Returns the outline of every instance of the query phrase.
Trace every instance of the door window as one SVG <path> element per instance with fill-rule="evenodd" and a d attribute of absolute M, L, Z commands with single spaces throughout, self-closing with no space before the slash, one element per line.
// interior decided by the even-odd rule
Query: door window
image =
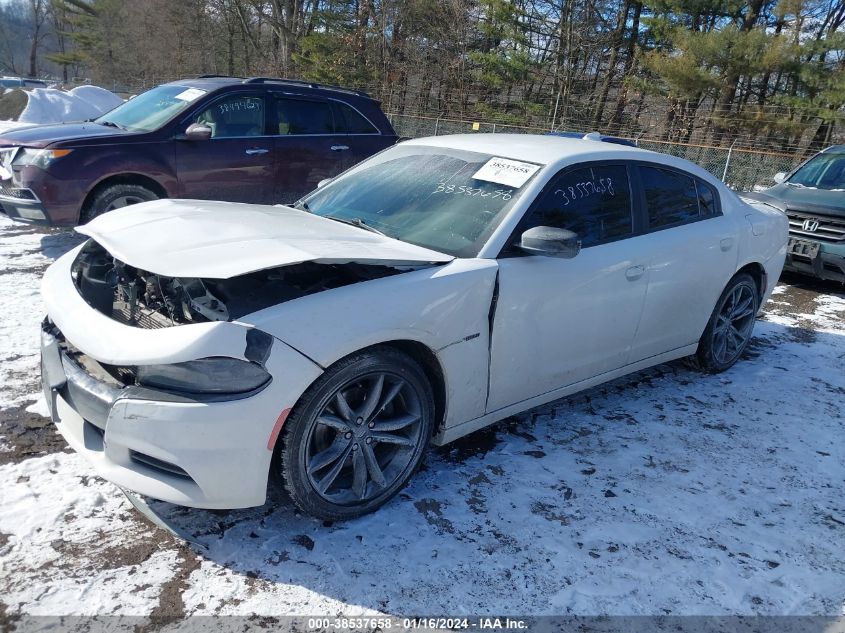
<path fill-rule="evenodd" d="M 535 226 L 547 226 L 571 230 L 579 236 L 583 248 L 627 237 L 633 233 L 632 199 L 627 169 L 624 165 L 600 165 L 567 171 L 554 177 L 520 228 L 520 233 Z"/>
<path fill-rule="evenodd" d="M 276 98 L 276 110 L 278 130 L 278 135 L 299 135 L 334 134 L 334 121 L 329 103 L 321 101 L 285 98 Z"/>
<path fill-rule="evenodd" d="M 338 127 L 337 132 L 343 134 L 378 134 L 379 132 L 365 117 L 347 104 L 339 103 L 335 103 L 336 109 L 336 115 Z"/>
<path fill-rule="evenodd" d="M 212 130 L 212 138 L 231 138 L 257 136 L 264 136 L 264 99 L 259 96 L 248 96 L 238 95 L 219 100 L 197 116 L 196 122 L 208 125 Z"/>
<path fill-rule="evenodd" d="M 698 179 L 674 170 L 642 165 L 639 169 L 645 196 L 648 213 L 649 227 L 655 229 L 678 225 L 704 218 L 718 215 L 717 196 L 711 187 Z"/>

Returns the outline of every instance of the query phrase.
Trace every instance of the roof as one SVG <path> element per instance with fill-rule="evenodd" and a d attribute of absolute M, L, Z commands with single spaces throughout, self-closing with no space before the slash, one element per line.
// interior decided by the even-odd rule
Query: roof
<path fill-rule="evenodd" d="M 373 99 L 369 95 L 363 92 L 339 86 L 334 86 L 292 79 L 261 77 L 254 77 L 248 78 L 219 75 L 203 75 L 198 77 L 181 79 L 169 83 L 177 85 L 182 85 L 199 88 L 209 91 L 215 90 L 227 86 L 248 86 L 263 85 L 294 88 L 308 91 L 325 92 L 331 92 L 368 99 Z"/>
<path fill-rule="evenodd" d="M 655 155 L 650 151 L 634 147 L 607 142 L 547 135 L 480 133 L 478 134 L 448 135 L 407 140 L 405 143 L 467 150 L 534 163 L 551 164 L 566 158 L 578 158 L 583 159 L 594 158 L 598 160 L 617 157 L 623 158 L 623 154 L 629 159 L 635 159 L 638 154 Z"/>

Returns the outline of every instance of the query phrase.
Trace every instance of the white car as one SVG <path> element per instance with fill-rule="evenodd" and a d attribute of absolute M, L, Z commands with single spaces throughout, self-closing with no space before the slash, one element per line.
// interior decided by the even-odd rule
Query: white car
<path fill-rule="evenodd" d="M 43 292 L 48 311 L 42 334 L 42 380 L 58 430 L 102 477 L 139 494 L 181 505 L 208 508 L 237 508 L 264 504 L 270 476 L 278 477 L 301 510 L 324 519 L 344 519 L 374 510 L 396 494 L 417 469 L 428 443 L 444 444 L 511 415 L 643 368 L 690 355 L 704 371 L 722 371 L 733 365 L 748 344 L 758 309 L 771 293 L 785 260 L 787 217 L 765 205 L 750 207 L 705 170 L 678 158 L 606 142 L 545 136 L 478 134 L 405 141 L 365 161 L 305 197 L 294 208 L 189 200 L 159 200 L 111 212 L 77 229 L 91 239 L 55 262 L 44 275 Z"/>

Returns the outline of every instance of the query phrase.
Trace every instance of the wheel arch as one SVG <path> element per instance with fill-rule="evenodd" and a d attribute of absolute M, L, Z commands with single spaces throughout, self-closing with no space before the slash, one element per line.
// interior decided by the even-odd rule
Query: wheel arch
<path fill-rule="evenodd" d="M 154 192 L 160 198 L 168 198 L 169 194 L 165 187 L 157 180 L 147 175 L 133 172 L 123 172 L 125 173 L 114 174 L 106 177 L 97 182 L 89 191 L 84 200 L 80 210 L 80 219 L 83 219 L 88 212 L 95 197 L 102 191 L 108 187 L 115 185 L 129 184 L 142 186 Z"/>
<path fill-rule="evenodd" d="M 757 297 L 761 308 L 762 306 L 762 301 L 768 287 L 768 276 L 763 265 L 757 262 L 750 262 L 738 269 L 734 276 L 744 273 L 750 275 L 755 282 L 757 289 Z"/>
<path fill-rule="evenodd" d="M 445 419 L 447 404 L 445 374 L 441 363 L 436 354 L 430 347 L 423 343 L 412 339 L 395 339 L 364 346 L 352 351 L 337 359 L 324 368 L 326 369 L 354 355 L 383 347 L 387 347 L 404 353 L 419 363 L 433 391 L 435 407 L 434 433 L 436 434 Z M 299 407 L 304 395 L 311 387 L 325 372 L 321 372 L 302 392 L 290 411 Z M 273 445 L 273 451 L 275 455 L 280 445 L 278 433 Z"/>

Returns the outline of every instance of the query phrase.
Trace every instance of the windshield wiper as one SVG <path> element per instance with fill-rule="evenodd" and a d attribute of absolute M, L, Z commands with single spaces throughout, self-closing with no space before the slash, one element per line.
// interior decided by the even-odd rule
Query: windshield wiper
<path fill-rule="evenodd" d="M 805 188 L 816 189 L 816 187 L 810 187 L 800 183 L 787 181 L 786 184 L 794 188 Z"/>
<path fill-rule="evenodd" d="M 343 218 L 335 216 L 327 215 L 323 217 L 360 228 L 387 237 L 385 233 L 368 224 L 360 218 Z"/>
<path fill-rule="evenodd" d="M 126 131 L 126 128 L 114 122 L 110 121 L 96 121 L 101 125 L 111 127 L 113 127 L 121 130 Z"/>

